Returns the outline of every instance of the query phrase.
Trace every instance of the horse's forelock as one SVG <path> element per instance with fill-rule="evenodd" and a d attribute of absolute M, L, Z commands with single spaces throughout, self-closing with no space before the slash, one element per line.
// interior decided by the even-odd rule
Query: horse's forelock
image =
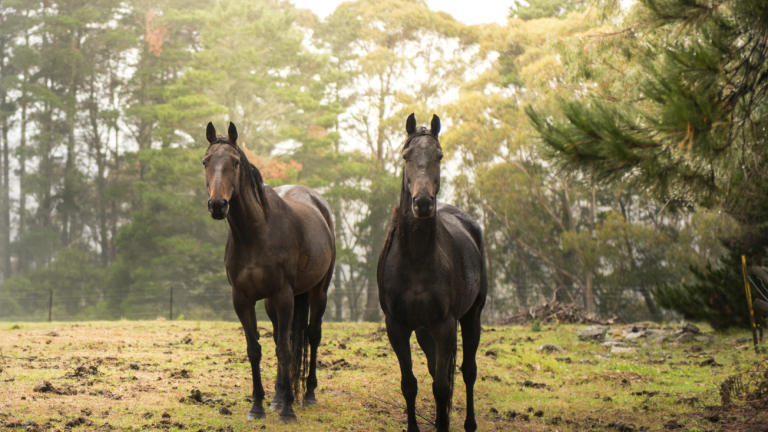
<path fill-rule="evenodd" d="M 423 126 L 419 126 L 413 133 L 408 135 L 403 146 L 402 152 L 405 152 L 410 146 L 413 140 L 419 137 L 424 136 L 428 136 L 433 138 L 436 144 L 438 149 L 442 150 L 440 143 L 438 138 L 431 133 L 430 129 Z"/>

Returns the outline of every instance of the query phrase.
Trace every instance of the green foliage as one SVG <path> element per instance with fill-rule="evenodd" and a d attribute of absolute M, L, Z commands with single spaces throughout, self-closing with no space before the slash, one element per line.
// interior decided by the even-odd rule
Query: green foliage
<path fill-rule="evenodd" d="M 510 8 L 510 17 L 514 18 L 518 18 L 526 21 L 534 19 L 559 17 L 562 18 L 570 12 L 576 10 L 583 10 L 586 6 L 586 2 L 582 0 L 526 0 L 524 5 L 521 1 L 515 1 L 515 6 Z"/>
<path fill-rule="evenodd" d="M 693 321 L 703 321 L 708 323 L 718 330 L 722 330 L 732 327 L 749 328 L 750 322 L 744 283 L 741 268 L 741 255 L 732 250 L 722 261 L 720 267 L 714 268 L 709 264 L 703 269 L 692 267 L 691 271 L 696 277 L 695 283 L 672 286 L 661 286 L 656 288 L 655 294 L 661 306 L 674 310 L 683 315 L 685 319 Z"/>

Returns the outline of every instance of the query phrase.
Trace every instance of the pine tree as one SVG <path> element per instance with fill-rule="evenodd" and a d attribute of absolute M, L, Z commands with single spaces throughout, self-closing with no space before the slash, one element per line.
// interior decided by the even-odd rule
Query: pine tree
<path fill-rule="evenodd" d="M 605 42 L 615 44 L 626 60 L 634 63 L 643 78 L 635 84 L 639 92 L 631 97 L 605 98 L 594 92 L 585 99 L 562 100 L 560 106 L 564 119 L 554 119 L 529 107 L 527 111 L 541 137 L 564 167 L 588 172 L 601 182 L 628 181 L 651 191 L 668 208 L 694 205 L 722 209 L 736 219 L 746 231 L 740 240 L 731 242 L 731 255 L 723 260 L 724 269 L 695 270 L 700 283 L 657 290 L 661 303 L 692 317 L 709 320 L 716 327 L 735 325 L 741 321 L 730 318 L 725 306 L 743 303 L 743 290 L 722 290 L 719 285 L 737 286 L 741 274 L 730 268 L 742 252 L 750 254 L 750 263 L 761 264 L 763 247 L 761 226 L 768 221 L 766 122 L 768 118 L 768 3 L 762 0 L 641 0 L 632 23 Z M 707 304 L 716 290 L 722 296 L 704 313 L 691 314 L 693 309 Z"/>

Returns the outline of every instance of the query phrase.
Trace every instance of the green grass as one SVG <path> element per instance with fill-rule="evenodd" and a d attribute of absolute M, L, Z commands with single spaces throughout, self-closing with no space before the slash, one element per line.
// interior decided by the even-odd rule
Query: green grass
<path fill-rule="evenodd" d="M 319 369 L 318 406 L 296 409 L 299 421 L 292 425 L 277 424 L 278 413 L 268 413 L 266 420 L 246 420 L 249 403 L 244 398 L 251 393 L 250 365 L 246 360 L 244 335 L 237 323 L 207 322 L 120 321 L 112 322 L 29 324 L 3 323 L 0 329 L 0 389 L 0 421 L 33 421 L 52 429 L 64 429 L 66 422 L 90 410 L 92 425 L 77 426 L 85 431 L 107 423 L 120 430 L 149 430 L 162 428 L 161 415 L 168 412 L 171 421 L 184 425 L 184 430 L 255 429 L 322 431 L 401 431 L 405 424 L 404 403 L 399 389 L 400 373 L 382 325 L 354 323 L 326 323 L 318 358 L 327 365 L 344 358 L 349 367 Z M 536 333 L 525 327 L 484 327 L 478 358 L 479 373 L 475 393 L 478 430 L 572 431 L 606 427 L 608 422 L 620 421 L 657 430 L 674 417 L 690 430 L 706 430 L 712 426 L 692 413 L 719 402 L 718 387 L 726 377 L 767 358 L 730 342 L 748 335 L 745 331 L 717 335 L 712 343 L 669 344 L 653 345 L 635 354 L 607 356 L 608 350 L 595 343 L 577 341 L 576 333 L 584 326 L 544 326 Z M 425 358 L 412 338 L 414 365 L 420 388 L 417 404 L 422 430 L 432 430 L 427 421 L 435 415 Z M 269 400 L 273 394 L 276 366 L 273 339 L 262 336 L 263 352 L 262 375 Z M 465 389 L 460 373 L 456 373 L 452 430 L 463 430 Z M 233 414 L 224 415 L 214 406 L 178 402 L 195 387 L 211 398 L 220 397 Z M 74 396 L 34 393 L 33 386 L 46 380 L 59 387 L 67 383 L 80 391 Z M 96 365 L 100 375 L 76 378 L 65 377 L 79 365 Z M 562 346 L 566 353 L 543 355 L 535 349 L 548 341 Z M 700 366 L 706 355 L 713 356 L 720 367 Z M 188 370 L 190 378 L 171 378 L 173 372 Z M 529 415 L 529 421 L 509 417 L 510 411 Z M 545 384 L 546 388 L 522 387 L 524 381 Z M 644 391 L 660 393 L 652 397 L 633 395 Z M 177 343 L 188 334 L 192 340 L 190 344 Z M 128 368 L 131 361 L 141 365 L 138 371 Z M 543 410 L 542 418 L 532 415 Z M 261 325 L 262 335 L 269 331 Z"/>

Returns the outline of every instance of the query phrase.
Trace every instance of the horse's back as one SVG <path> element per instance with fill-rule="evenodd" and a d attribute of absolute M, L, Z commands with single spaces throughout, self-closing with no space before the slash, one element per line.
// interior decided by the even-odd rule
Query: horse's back
<path fill-rule="evenodd" d="M 295 282 L 297 294 L 322 282 L 333 269 L 335 258 L 335 242 L 334 227 L 329 206 L 319 193 L 308 187 L 300 185 L 285 185 L 273 189 L 291 211 L 281 215 L 285 228 L 284 236 L 290 236 L 296 240 L 300 248 L 296 278 Z"/>
<path fill-rule="evenodd" d="M 478 223 L 466 212 L 450 204 L 438 203 L 436 213 L 451 236 L 458 256 L 454 263 L 460 263 L 463 277 L 463 287 L 459 287 L 460 295 L 454 307 L 456 318 L 461 317 L 472 305 L 479 295 L 485 295 L 485 289 L 484 250 L 482 230 Z"/>
<path fill-rule="evenodd" d="M 287 204 L 295 210 L 298 210 L 297 207 L 304 207 L 308 209 L 313 209 L 318 211 L 322 217 L 330 231 L 333 235 L 333 225 L 330 207 L 326 201 L 318 192 L 311 188 L 301 185 L 286 185 L 275 187 L 274 190 Z"/>

